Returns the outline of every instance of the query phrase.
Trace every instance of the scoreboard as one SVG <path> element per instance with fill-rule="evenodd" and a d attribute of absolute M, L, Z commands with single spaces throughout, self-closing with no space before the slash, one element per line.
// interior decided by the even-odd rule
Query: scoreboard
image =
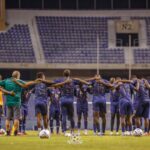
<path fill-rule="evenodd" d="M 0 0 L 0 30 L 4 30 L 5 28 L 5 0 Z"/>
<path fill-rule="evenodd" d="M 140 25 L 138 20 L 132 20 L 134 21 L 130 20 L 132 21 L 116 21 L 116 32 L 119 33 L 139 33 L 139 30 L 140 26 L 139 28 Z"/>

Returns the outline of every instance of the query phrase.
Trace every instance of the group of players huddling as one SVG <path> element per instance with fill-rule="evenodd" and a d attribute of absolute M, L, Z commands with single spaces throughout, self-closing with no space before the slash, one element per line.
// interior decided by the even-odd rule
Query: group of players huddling
<path fill-rule="evenodd" d="M 100 75 L 96 75 L 92 78 L 83 80 L 78 78 L 71 78 L 70 74 L 70 70 L 64 70 L 63 74 L 64 76 L 63 78 L 54 80 L 55 81 L 49 81 L 45 79 L 45 75 L 41 72 L 37 73 L 36 80 L 32 81 L 26 82 L 20 79 L 20 71 L 14 71 L 11 78 L 8 78 L 4 80 L 0 80 L 0 126 L 1 124 L 2 110 L 3 108 L 2 95 L 5 94 L 6 116 L 6 121 L 5 123 L 7 136 L 11 135 L 10 121 L 13 121 L 13 133 L 15 136 L 18 135 L 19 131 L 25 134 L 26 122 L 26 118 L 28 114 L 28 102 L 32 93 L 36 94 L 35 95 L 35 111 L 37 119 L 37 127 L 39 132 L 42 127 L 41 121 L 43 120 L 43 125 L 46 130 L 50 127 L 51 135 L 54 128 L 53 123 L 56 119 L 56 133 L 59 134 L 60 133 L 59 129 L 62 128 L 62 133 L 66 134 L 67 128 L 67 118 L 70 122 L 71 133 L 73 134 L 75 129 L 74 112 L 74 96 L 77 100 L 77 106 L 76 104 L 78 120 L 77 123 L 78 130 L 78 134 L 80 134 L 81 122 L 82 114 L 84 119 L 84 134 L 87 135 L 88 123 L 88 108 L 87 93 L 91 94 L 93 97 L 92 104 L 93 102 L 93 129 L 95 135 L 105 135 L 106 119 L 106 93 L 110 93 L 111 129 L 111 136 L 113 133 L 113 128 L 115 119 L 116 117 L 116 134 L 118 134 L 119 128 L 120 123 L 121 125 L 122 135 L 132 135 L 133 128 L 141 128 L 142 124 L 142 118 L 144 118 L 144 134 L 148 136 L 149 127 L 150 93 L 149 95 L 150 86 L 149 82 L 145 78 L 139 79 L 134 76 L 131 80 L 123 79 L 119 77 L 115 78 L 111 78 L 110 81 L 102 79 Z M 100 131 L 100 117 L 102 121 L 102 127 Z M 48 104 L 50 99 L 50 107 Z"/>

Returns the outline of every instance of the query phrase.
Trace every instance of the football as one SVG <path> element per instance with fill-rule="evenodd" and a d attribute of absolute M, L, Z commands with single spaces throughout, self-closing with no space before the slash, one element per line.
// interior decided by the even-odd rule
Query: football
<path fill-rule="evenodd" d="M 50 134 L 49 130 L 43 129 L 44 130 L 40 131 L 39 136 L 41 139 L 46 139 L 50 138 Z"/>
<path fill-rule="evenodd" d="M 0 135 L 2 135 L 6 134 L 6 131 L 4 129 L 0 129 Z"/>
<path fill-rule="evenodd" d="M 133 133 L 134 136 L 142 136 L 143 135 L 143 131 L 139 128 L 136 128 Z"/>

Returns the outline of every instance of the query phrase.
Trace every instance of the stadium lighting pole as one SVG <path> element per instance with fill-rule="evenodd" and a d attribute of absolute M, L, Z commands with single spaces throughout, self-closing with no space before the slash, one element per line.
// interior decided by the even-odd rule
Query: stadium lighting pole
<path fill-rule="evenodd" d="M 131 73 L 132 70 L 131 60 L 130 56 L 131 58 L 130 53 L 132 49 L 131 40 L 131 35 L 129 35 L 129 41 L 128 54 L 128 60 L 129 72 L 128 77 L 130 81 L 132 72 Z"/>
<path fill-rule="evenodd" d="M 100 47 L 99 36 L 97 33 L 97 75 L 99 75 L 99 55 L 100 51 L 98 50 L 100 50 L 99 45 Z"/>

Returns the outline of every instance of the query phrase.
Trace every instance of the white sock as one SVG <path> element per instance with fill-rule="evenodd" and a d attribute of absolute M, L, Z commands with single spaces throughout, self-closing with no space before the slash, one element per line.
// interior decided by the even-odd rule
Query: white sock
<path fill-rule="evenodd" d="M 39 133 L 41 130 L 41 128 L 38 128 Z"/>

